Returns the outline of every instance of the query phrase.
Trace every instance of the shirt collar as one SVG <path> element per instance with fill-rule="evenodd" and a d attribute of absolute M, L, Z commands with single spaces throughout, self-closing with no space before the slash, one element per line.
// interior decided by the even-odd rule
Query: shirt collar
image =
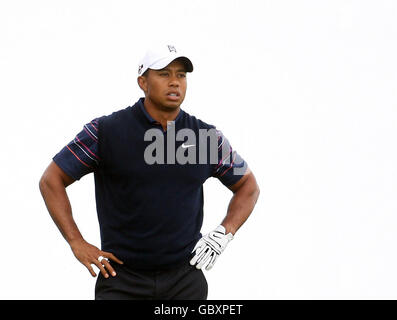
<path fill-rule="evenodd" d="M 144 106 L 144 99 L 146 98 L 140 98 L 137 103 L 138 105 L 138 106 L 144 114 L 148 121 L 153 124 L 158 123 L 160 123 L 159 122 L 153 119 L 147 111 Z M 183 111 L 181 108 L 177 116 L 173 121 L 177 122 L 176 121 L 182 116 Z"/>

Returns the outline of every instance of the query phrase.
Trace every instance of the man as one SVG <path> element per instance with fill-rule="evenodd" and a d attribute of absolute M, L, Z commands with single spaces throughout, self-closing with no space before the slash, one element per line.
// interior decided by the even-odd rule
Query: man
<path fill-rule="evenodd" d="M 92 264 L 100 269 L 95 290 L 95 299 L 207 299 L 208 287 L 202 268 L 210 269 L 252 211 L 259 195 L 259 189 L 254 176 L 243 159 L 233 150 L 221 131 L 189 114 L 180 108 L 185 97 L 187 85 L 186 74 L 193 71 L 193 65 L 189 58 L 178 53 L 175 47 L 169 45 L 149 50 L 139 65 L 137 82 L 146 95 L 132 106 L 95 119 L 84 125 L 83 130 L 55 156 L 40 180 L 40 189 L 49 213 L 71 248 L 76 258 L 96 277 Z M 94 172 L 97 210 L 101 237 L 101 250 L 85 241 L 73 219 L 71 207 L 65 188 L 89 172 Z M 216 177 L 233 192 L 226 216 L 215 230 L 203 236 L 200 232 L 203 220 L 203 183 L 210 177 Z"/>

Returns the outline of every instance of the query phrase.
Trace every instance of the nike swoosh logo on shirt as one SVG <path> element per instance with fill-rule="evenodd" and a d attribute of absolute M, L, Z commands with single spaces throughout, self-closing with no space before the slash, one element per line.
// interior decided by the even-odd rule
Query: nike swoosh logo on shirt
<path fill-rule="evenodd" d="M 191 147 L 196 145 L 185 145 L 183 142 L 182 147 L 182 148 L 186 148 Z"/>

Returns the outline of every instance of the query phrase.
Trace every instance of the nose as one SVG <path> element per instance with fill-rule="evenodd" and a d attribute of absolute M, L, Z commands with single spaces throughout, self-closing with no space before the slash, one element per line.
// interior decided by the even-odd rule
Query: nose
<path fill-rule="evenodd" d="M 179 87 L 179 80 L 176 75 L 171 75 L 169 83 L 170 86 L 175 87 Z"/>

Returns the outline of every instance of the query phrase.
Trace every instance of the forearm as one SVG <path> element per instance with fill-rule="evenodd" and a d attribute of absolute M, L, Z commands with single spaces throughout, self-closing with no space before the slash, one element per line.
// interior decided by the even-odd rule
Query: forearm
<path fill-rule="evenodd" d="M 207 263 L 206 270 L 210 270 L 213 266 L 217 258 L 224 250 L 233 237 L 230 237 L 229 233 L 235 234 L 238 230 L 248 218 L 253 210 L 259 196 L 260 191 L 253 174 L 249 169 L 246 173 L 236 184 L 227 187 L 233 192 L 233 196 L 229 203 L 226 216 L 221 224 L 224 228 L 219 226 L 213 231 L 203 236 L 196 245 L 192 252 L 196 252 L 194 256 L 190 261 L 190 265 L 196 265 L 196 269 L 200 269 Z M 206 252 L 205 255 L 201 253 Z"/>
<path fill-rule="evenodd" d="M 226 228 L 226 234 L 230 232 L 234 235 L 237 231 L 244 223 L 248 218 L 252 212 L 256 204 L 257 200 L 259 196 L 259 188 L 256 183 L 255 179 L 251 180 L 247 180 L 243 186 L 239 190 L 235 192 L 228 206 L 226 217 L 224 219 L 221 224 Z"/>
<path fill-rule="evenodd" d="M 50 215 L 65 239 L 71 246 L 72 241 L 80 240 L 84 240 L 73 218 L 71 205 L 69 199 L 67 195 L 65 186 L 60 182 L 53 181 L 49 182 L 44 180 L 40 182 L 40 190 L 42 195 L 48 211 L 49 211 Z"/>

